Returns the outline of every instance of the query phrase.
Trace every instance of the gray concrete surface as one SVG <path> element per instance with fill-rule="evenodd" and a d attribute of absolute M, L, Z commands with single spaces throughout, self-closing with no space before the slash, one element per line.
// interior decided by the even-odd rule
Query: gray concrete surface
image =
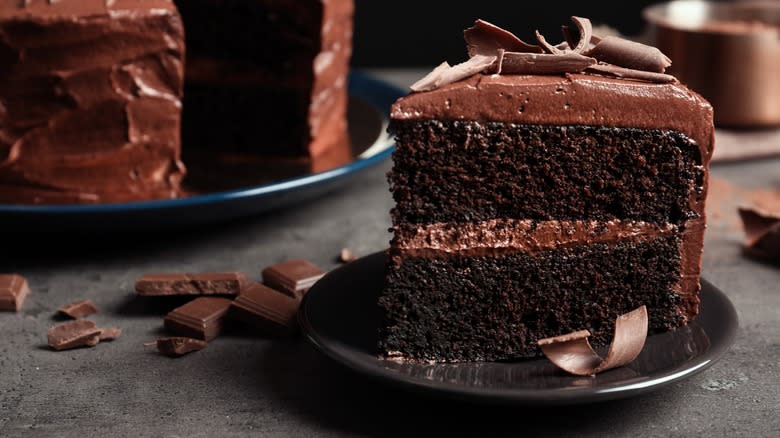
<path fill-rule="evenodd" d="M 76 236 L 66 239 L 42 234 L 15 238 L 0 248 L 0 271 L 16 271 L 28 277 L 33 291 L 20 314 L 0 314 L 0 437 L 219 437 L 264 436 L 274 437 L 441 436 L 551 436 L 780 437 L 779 361 L 780 357 L 780 268 L 745 259 L 740 252 L 741 232 L 730 205 L 715 213 L 707 235 L 704 260 L 704 276 L 727 293 L 738 309 L 741 326 L 736 344 L 722 360 L 697 376 L 642 397 L 579 407 L 549 409 L 507 406 L 499 407 L 438 400 L 376 384 L 329 361 L 302 340 L 274 341 L 235 335 L 218 338 L 202 351 L 180 359 L 163 358 L 142 345 L 161 335 L 163 308 L 133 299 L 134 279 L 149 271 L 242 270 L 257 278 L 263 266 L 292 257 L 308 258 L 329 269 L 337 266 L 335 259 L 342 246 L 364 255 L 387 247 L 390 200 L 384 176 L 389 162 L 356 179 L 348 187 L 313 202 L 252 219 L 195 230 L 180 230 L 159 235 Z M 124 334 L 119 340 L 87 349 L 53 353 L 45 346 L 47 328 L 53 324 L 54 309 L 72 300 L 90 298 L 103 310 L 93 318 L 98 324 L 122 327 Z M 780 159 L 714 166 L 714 176 L 747 187 L 780 187 Z M 384 72 L 391 79 L 405 84 L 417 76 Z"/>

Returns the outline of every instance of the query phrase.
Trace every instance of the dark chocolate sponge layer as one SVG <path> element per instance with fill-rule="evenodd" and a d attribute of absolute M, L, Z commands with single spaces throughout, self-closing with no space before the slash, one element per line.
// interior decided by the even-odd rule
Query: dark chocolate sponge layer
<path fill-rule="evenodd" d="M 680 224 L 698 216 L 689 206 L 689 198 L 702 196 L 703 173 L 699 148 L 690 139 L 674 131 L 607 127 L 523 125 L 466 121 L 395 121 L 391 128 L 399 145 L 394 155 L 394 168 L 389 177 L 396 205 L 392 213 L 394 224 L 481 221 L 497 218 L 516 218 L 542 220 L 594 220 L 627 219 L 663 224 Z"/>
<path fill-rule="evenodd" d="M 388 284 L 379 300 L 385 318 L 380 335 L 380 349 L 384 352 L 401 352 L 406 358 L 442 361 L 493 361 L 540 355 L 536 343 L 538 339 L 584 329 L 592 331 L 591 344 L 604 347 L 612 339 L 615 317 L 643 305 L 648 305 L 651 332 L 673 329 L 685 322 L 679 308 L 680 297 L 672 289 L 679 279 L 680 263 L 680 235 L 671 235 L 638 243 L 622 242 L 613 245 L 599 244 L 584 245 L 531 254 L 521 253 L 487 256 L 465 256 L 452 253 L 430 258 L 406 257 L 397 253 L 388 262 Z"/>
<path fill-rule="evenodd" d="M 188 145 L 188 149 L 201 149 L 224 152 L 251 153 L 261 150 L 265 155 L 282 156 L 307 156 L 311 137 L 307 119 L 311 89 L 300 90 L 268 87 L 247 88 L 219 86 L 219 84 L 187 83 L 185 91 L 183 114 L 183 143 Z M 247 129 L 263 125 L 263 135 L 258 134 L 257 129 Z M 273 123 L 263 123 L 271 119 Z M 274 103 L 271 105 L 259 103 Z"/>
<path fill-rule="evenodd" d="M 287 62 L 291 53 L 309 52 L 312 59 L 320 49 L 322 3 L 317 0 L 286 2 L 267 0 L 174 0 L 185 23 L 195 23 L 186 29 L 187 52 L 224 60 L 239 60 L 263 66 L 275 66 L 281 70 L 299 67 L 291 65 Z"/>

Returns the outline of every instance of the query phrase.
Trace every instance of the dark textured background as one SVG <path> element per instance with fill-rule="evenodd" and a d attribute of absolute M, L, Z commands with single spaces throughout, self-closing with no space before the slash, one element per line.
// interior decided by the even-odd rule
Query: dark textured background
<path fill-rule="evenodd" d="M 358 67 L 401 67 L 406 66 L 427 67 L 448 59 L 450 63 L 465 60 L 465 48 L 461 32 L 479 18 L 486 20 L 510 30 L 526 41 L 533 41 L 534 31 L 538 28 L 551 42 L 562 40 L 560 25 L 570 24 L 570 16 L 575 15 L 590 18 L 594 25 L 607 25 L 626 35 L 634 35 L 642 32 L 644 28 L 641 11 L 644 7 L 659 2 L 644 0 L 619 2 L 598 0 L 589 2 L 573 1 L 538 2 L 487 0 L 472 2 L 405 0 L 384 1 L 370 0 L 356 0 L 353 66 Z"/>

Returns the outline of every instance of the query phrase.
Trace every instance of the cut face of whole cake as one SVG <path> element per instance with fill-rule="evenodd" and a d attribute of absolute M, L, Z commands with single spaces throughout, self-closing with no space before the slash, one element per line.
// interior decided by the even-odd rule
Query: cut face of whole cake
<path fill-rule="evenodd" d="M 466 34 L 471 60 L 453 67 L 443 65 L 412 87 L 419 90 L 395 102 L 390 128 L 398 141 L 389 180 L 396 205 L 391 214 L 393 237 L 388 253 L 386 285 L 378 301 L 384 315 L 380 333 L 380 350 L 385 357 L 435 361 L 506 360 L 540 355 L 536 340 L 585 329 L 592 331 L 595 347 L 608 345 L 616 316 L 646 304 L 652 332 L 671 330 L 692 320 L 698 314 L 708 166 L 713 147 L 712 108 L 704 99 L 664 73 L 661 67 L 631 65 L 636 53 L 618 54 L 597 44 L 608 39 L 590 38 L 589 21 L 577 18 L 581 42 L 571 41 L 551 48 L 523 43 L 507 32 L 479 20 Z M 630 49 L 644 54 L 653 48 L 636 45 Z"/>
<path fill-rule="evenodd" d="M 206 187 L 212 191 L 257 184 L 264 173 L 295 164 L 294 175 L 335 167 L 353 159 L 347 131 L 347 76 L 351 51 L 353 0 L 0 0 L 0 204 L 106 203 L 175 198 Z"/>

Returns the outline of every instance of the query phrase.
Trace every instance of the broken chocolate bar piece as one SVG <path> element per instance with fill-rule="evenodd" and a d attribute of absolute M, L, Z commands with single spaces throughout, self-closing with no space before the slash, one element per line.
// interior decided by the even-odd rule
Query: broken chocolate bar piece
<path fill-rule="evenodd" d="M 745 206 L 738 209 L 739 214 L 742 220 L 746 236 L 744 247 L 745 252 L 750 255 L 772 261 L 780 262 L 780 212 L 772 212 L 756 207 L 749 207 Z"/>
<path fill-rule="evenodd" d="M 15 312 L 19 311 L 25 299 L 30 292 L 26 278 L 17 274 L 0 274 L 0 311 L 8 311 Z"/>
<path fill-rule="evenodd" d="M 262 334 L 279 335 L 284 335 L 293 333 L 297 327 L 296 316 L 300 301 L 295 298 L 261 284 L 254 284 L 243 292 L 232 304 L 231 317 L 250 324 L 260 330 Z"/>
<path fill-rule="evenodd" d="M 622 366 L 634 361 L 642 350 L 646 339 L 648 327 L 648 316 L 646 307 L 642 306 L 634 310 L 618 317 L 616 321 L 614 337 L 606 357 L 602 359 L 593 349 L 587 339 L 590 335 L 589 330 L 583 330 L 550 338 L 540 339 L 538 344 L 546 357 L 558 367 L 574 375 L 591 376 L 604 371 Z"/>
<path fill-rule="evenodd" d="M 194 295 L 238 295 L 250 282 L 247 276 L 240 272 L 214 272 L 210 273 L 161 273 L 147 274 L 136 281 L 135 288 L 138 295 L 147 296 Z"/>
<path fill-rule="evenodd" d="M 158 339 L 155 344 L 158 350 L 163 355 L 171 357 L 178 357 L 196 351 L 203 349 L 207 346 L 207 342 L 202 340 L 185 337 L 169 337 Z"/>
<path fill-rule="evenodd" d="M 58 309 L 58 313 L 65 315 L 74 319 L 79 319 L 97 313 L 98 309 L 94 303 L 90 300 L 80 300 L 66 305 Z"/>
<path fill-rule="evenodd" d="M 122 333 L 122 329 L 113 327 L 114 328 L 106 328 L 100 329 L 99 339 L 101 342 L 106 341 L 112 341 L 120 337 Z"/>
<path fill-rule="evenodd" d="M 164 322 L 165 327 L 172 332 L 180 335 L 208 341 L 213 339 L 218 336 L 222 328 L 224 318 L 232 302 L 230 299 L 218 297 L 201 297 L 173 310 L 165 317 Z"/>
<path fill-rule="evenodd" d="M 47 333 L 48 345 L 53 349 L 58 351 L 87 346 L 91 347 L 97 345 L 100 341 L 100 337 L 102 330 L 98 328 L 94 322 L 87 320 L 77 320 L 63 323 L 50 328 Z"/>
<path fill-rule="evenodd" d="M 325 271 L 313 264 L 305 260 L 291 260 L 280 263 L 265 268 L 262 273 L 263 281 L 266 285 L 283 292 L 295 298 L 300 298 L 321 278 L 325 275 Z"/>

